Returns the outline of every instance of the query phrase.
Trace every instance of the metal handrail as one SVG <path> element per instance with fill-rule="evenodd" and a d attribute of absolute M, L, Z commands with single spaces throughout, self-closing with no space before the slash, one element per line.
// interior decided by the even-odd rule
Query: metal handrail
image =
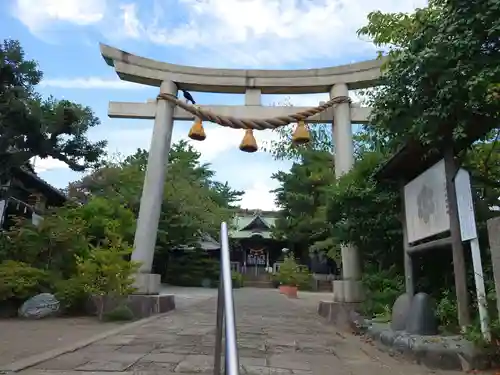
<path fill-rule="evenodd" d="M 239 375 L 239 362 L 236 333 L 236 325 L 231 272 L 231 266 L 229 250 L 228 231 L 227 225 L 224 221 L 221 225 L 220 239 L 221 247 L 221 259 L 220 280 L 218 292 L 216 327 L 215 356 L 214 361 L 214 375 L 221 375 L 222 345 L 224 335 L 225 337 L 225 375 Z M 225 325 L 225 330 L 222 329 Z"/>

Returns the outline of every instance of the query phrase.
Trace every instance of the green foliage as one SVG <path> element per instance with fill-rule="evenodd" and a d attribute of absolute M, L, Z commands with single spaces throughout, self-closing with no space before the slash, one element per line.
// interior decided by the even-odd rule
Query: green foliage
<path fill-rule="evenodd" d="M 294 248 L 307 250 L 313 246 L 320 247 L 327 252 L 334 248 L 323 242 L 329 238 L 332 228 L 326 220 L 326 205 L 328 200 L 329 188 L 335 181 L 332 168 L 332 156 L 328 152 L 314 151 L 308 151 L 303 153 L 301 161 L 293 164 L 290 172 L 279 172 L 271 176 L 280 183 L 280 187 L 274 191 L 276 195 L 276 203 L 281 209 L 272 234 L 279 239 L 286 239 Z M 303 256 L 308 254 L 300 254 Z"/>
<path fill-rule="evenodd" d="M 194 250 L 177 251 L 172 253 L 168 262 L 167 268 L 164 272 L 166 276 L 166 281 L 170 284 L 184 286 L 194 286 L 198 287 L 202 286 L 203 280 L 210 280 L 210 286 L 215 287 L 219 281 L 220 267 L 218 260 L 209 257 L 206 252 L 200 249 L 192 249 Z"/>
<path fill-rule="evenodd" d="M 119 201 L 106 200 L 102 198 L 92 198 L 84 205 L 69 204 L 46 214 L 38 227 L 34 225 L 27 219 L 18 219 L 15 226 L 7 231 L 3 240 L 4 244 L 0 260 L 9 259 L 24 262 L 40 269 L 46 269 L 58 274 L 64 279 L 68 278 L 75 274 L 76 270 L 75 256 L 84 257 L 90 252 L 89 243 L 99 244 L 114 239 L 132 239 L 135 222 L 132 212 L 120 206 Z"/>
<path fill-rule="evenodd" d="M 169 167 L 165 184 L 157 241 L 157 249 L 154 263 L 156 272 L 165 275 L 170 251 L 188 246 L 197 247 L 202 234 L 209 234 L 217 239 L 221 221 L 230 222 L 233 215 L 233 209 L 231 205 L 241 197 L 242 192 L 231 190 L 227 183 L 223 184 L 213 180 L 214 173 L 208 165 L 200 163 L 200 155 L 184 141 L 173 145 L 169 159 Z M 139 149 L 135 154 L 119 161 L 110 161 L 103 167 L 86 176 L 81 180 L 71 184 L 68 189 L 69 195 L 83 202 L 87 201 L 89 197 L 103 197 L 119 202 L 137 215 L 139 210 L 140 199 L 147 162 L 147 152 Z"/>
<path fill-rule="evenodd" d="M 85 306 L 89 298 L 85 286 L 85 281 L 83 277 L 79 275 L 75 275 L 68 279 L 57 280 L 54 285 L 54 294 L 59 301 L 62 309 L 65 313 L 73 314 L 77 314 L 81 313 L 85 310 Z"/>
<path fill-rule="evenodd" d="M 374 108 L 370 126 L 366 125 L 354 136 L 355 164 L 352 171 L 335 180 L 331 168 L 333 156 L 328 155 L 331 145 L 317 141 L 305 148 L 294 148 L 290 142 L 291 132 L 280 131 L 280 139 L 272 145 L 272 156 L 296 161 L 290 172 L 274 175 L 281 185 L 277 190 L 278 203 L 283 212 L 277 223 L 275 236 L 289 240 L 289 247 L 321 251 L 338 260 L 340 245 L 350 243 L 359 248 L 365 268 L 363 280 L 368 298 L 365 307 L 367 314 L 385 319 L 388 310 L 403 291 L 403 251 L 399 186 L 376 182 L 372 177 L 374 169 L 410 138 L 425 144 L 438 142 L 446 137 L 461 140 L 465 127 L 485 126 L 498 129 L 500 113 L 499 86 L 500 78 L 498 38 L 500 27 L 500 1 L 482 2 L 431 0 L 429 6 L 410 14 L 373 12 L 369 15 L 368 25 L 360 30 L 360 35 L 371 37 L 378 46 L 389 50 L 387 62 L 383 67 L 382 86 L 367 93 L 367 104 Z M 499 214 L 490 208 L 497 205 L 500 195 L 500 155 L 498 148 L 500 131 L 494 130 L 472 145 L 459 159 L 472 176 L 472 187 L 481 247 L 487 249 L 485 222 L 488 218 Z M 415 256 L 415 273 L 418 277 L 416 288 L 432 294 L 438 300 L 438 310 L 442 324 L 452 327 L 456 322 L 456 305 L 452 291 L 453 273 L 450 253 L 432 254 L 432 261 L 425 253 Z M 311 170 L 324 170 L 323 185 L 315 185 Z M 467 261 L 469 290 L 474 290 L 471 262 Z M 318 133 L 324 132 L 321 139 L 329 141 L 330 129 L 319 126 Z M 484 251 L 485 271 L 490 268 L 491 255 Z M 451 125 L 459 125 L 454 134 L 445 131 Z"/>
<path fill-rule="evenodd" d="M 441 297 L 438 301 L 436 308 L 436 314 L 438 318 L 440 326 L 445 330 L 451 332 L 455 331 L 456 332 L 459 326 L 458 320 L 457 309 L 457 305 L 455 297 L 450 290 L 444 290 Z"/>
<path fill-rule="evenodd" d="M 134 283 L 133 276 L 139 268 L 140 264 L 127 259 L 131 253 L 132 249 L 121 243 L 112 244 L 108 247 L 94 247 L 87 257 L 77 257 L 77 264 L 78 272 L 82 279 L 83 283 L 83 288 L 87 294 L 98 296 L 126 296 L 134 291 L 133 284 Z"/>
<path fill-rule="evenodd" d="M 387 317 L 389 311 L 390 312 L 395 301 L 404 291 L 404 277 L 400 275 L 395 267 L 391 267 L 385 270 L 377 270 L 376 268 L 370 272 L 364 273 L 362 280 L 363 286 L 367 297 L 363 305 L 363 311 L 366 316 L 382 318 L 380 317 Z"/>
<path fill-rule="evenodd" d="M 500 0 L 485 2 L 472 2 L 465 0 L 435 0 L 429 2 L 429 6 L 408 15 L 376 12 L 369 14 L 369 24 L 358 32 L 373 39 L 376 44 L 384 46 L 392 43 L 391 52 L 381 80 L 382 87 L 372 97 L 372 123 L 391 137 L 391 144 L 394 149 L 410 138 L 426 144 L 445 139 L 463 139 L 465 129 L 479 126 L 489 129 L 498 128 L 500 113 L 500 102 L 496 86 L 500 79 L 500 50 L 498 40 L 500 25 Z M 451 126 L 457 126 L 452 135 L 449 131 Z"/>
<path fill-rule="evenodd" d="M 281 285 L 296 286 L 300 289 L 306 289 L 310 288 L 311 280 L 311 276 L 308 271 L 297 263 L 293 254 L 291 254 L 286 256 L 278 271 L 277 275 L 277 279 Z"/>
<path fill-rule="evenodd" d="M 118 237 L 132 244 L 135 230 L 135 216 L 133 212 L 121 204 L 118 200 L 111 198 L 105 198 L 97 196 L 89 199 L 85 205 L 78 205 L 67 212 L 67 215 L 63 218 L 73 220 L 77 217 L 85 222 L 85 237 L 97 244 L 105 242 L 112 237 Z"/>
<path fill-rule="evenodd" d="M 382 155 L 375 152 L 367 152 L 355 164 L 354 168 L 348 173 L 339 178 L 335 184 L 328 191 L 328 199 L 327 218 L 332 228 L 331 234 L 338 244 L 351 243 L 359 249 L 364 264 L 375 266 L 374 270 L 382 270 L 387 269 L 393 265 L 402 266 L 402 258 L 401 254 L 402 242 L 401 222 L 399 220 L 401 199 L 397 188 L 389 185 L 382 185 L 373 180 L 372 176 L 373 170 L 381 160 Z"/>
<path fill-rule="evenodd" d="M 105 321 L 127 321 L 134 320 L 134 317 L 135 318 L 133 313 L 129 307 L 125 305 L 120 305 L 110 311 L 103 313 L 102 319 Z"/>
<path fill-rule="evenodd" d="M 106 141 L 92 142 L 86 136 L 87 131 L 100 123 L 89 107 L 85 107 L 65 100 L 60 101 L 53 98 L 43 99 L 35 90 L 43 75 L 37 64 L 34 60 L 26 60 L 24 51 L 19 42 L 15 40 L 5 40 L 0 45 L 0 109 L 0 158 L 2 162 L 0 166 L 0 177 L 8 172 L 11 168 L 24 166 L 32 157 L 37 156 L 43 158 L 52 157 L 67 163 L 71 169 L 81 171 L 98 164 L 106 146 Z"/>
<path fill-rule="evenodd" d="M 234 271 L 231 272 L 232 283 L 232 287 L 236 289 L 239 288 L 243 287 L 244 281 L 243 275 L 241 273 Z"/>
<path fill-rule="evenodd" d="M 47 291 L 47 290 L 50 285 L 50 274 L 44 270 L 35 268 L 25 263 L 11 260 L 7 260 L 0 263 L 0 302 L 13 299 L 16 300 L 21 301 L 39 293 Z"/>

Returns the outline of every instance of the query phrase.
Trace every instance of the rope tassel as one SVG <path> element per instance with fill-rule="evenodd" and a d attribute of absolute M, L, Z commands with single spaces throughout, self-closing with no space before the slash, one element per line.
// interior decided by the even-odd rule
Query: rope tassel
<path fill-rule="evenodd" d="M 292 136 L 292 142 L 297 145 L 299 145 L 306 144 L 310 142 L 310 135 L 304 121 L 299 121 Z"/>
<path fill-rule="evenodd" d="M 255 152 L 259 149 L 258 148 L 252 129 L 245 129 L 245 134 L 241 143 L 239 147 L 241 151 L 251 153 Z"/>
<path fill-rule="evenodd" d="M 201 141 L 205 140 L 206 136 L 205 131 L 203 127 L 202 120 L 198 117 L 196 117 L 194 123 L 189 131 L 188 136 L 190 138 L 194 140 Z"/>

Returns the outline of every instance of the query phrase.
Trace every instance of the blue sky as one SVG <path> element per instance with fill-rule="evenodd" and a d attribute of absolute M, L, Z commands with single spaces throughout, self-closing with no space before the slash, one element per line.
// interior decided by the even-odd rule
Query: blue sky
<path fill-rule="evenodd" d="M 357 37 L 356 30 L 366 23 L 366 15 L 372 10 L 393 11 L 407 11 L 426 4 L 423 0 L 137 0 L 2 0 L 0 4 L 0 36 L 20 40 L 28 57 L 36 59 L 44 73 L 44 79 L 40 86 L 40 93 L 74 101 L 91 107 L 103 123 L 89 134 L 91 139 L 108 139 L 110 154 L 117 152 L 125 156 L 139 148 L 149 148 L 153 121 L 113 119 L 107 117 L 108 101 L 124 101 L 143 102 L 157 95 L 157 88 L 147 87 L 120 81 L 112 68 L 106 65 L 99 52 L 99 41 L 135 54 L 172 63 L 209 67 L 289 69 L 332 66 L 374 58 L 376 49 L 370 42 Z M 192 144 L 203 154 L 203 160 L 212 164 L 218 179 L 246 192 L 241 205 L 247 208 L 273 209 L 273 196 L 268 192 L 277 186 L 270 178 L 273 172 L 289 169 L 291 163 L 274 161 L 267 153 L 244 154 L 238 150 L 242 132 L 209 125 L 206 129 L 208 137 L 205 142 Z M 80 176 L 54 160 L 37 161 L 37 168 L 41 177 L 57 187 L 63 187 Z M 230 95 L 193 93 L 200 104 L 243 104 L 243 95 Z M 314 106 L 321 100 L 327 99 L 327 94 L 294 96 L 288 99 L 293 105 Z M 186 138 L 191 123 L 179 122 L 175 124 L 173 141 Z M 286 101 L 285 96 L 263 96 L 263 105 Z M 260 143 L 276 138 L 272 132 L 257 132 L 257 138 Z"/>

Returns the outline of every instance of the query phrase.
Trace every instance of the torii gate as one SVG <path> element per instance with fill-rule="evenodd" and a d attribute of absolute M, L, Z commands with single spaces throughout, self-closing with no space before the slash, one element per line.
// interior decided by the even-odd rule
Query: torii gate
<path fill-rule="evenodd" d="M 143 119 L 154 119 L 154 126 L 136 230 L 132 259 L 142 263 L 136 282 L 139 294 L 159 294 L 160 275 L 151 274 L 162 199 L 174 120 L 193 120 L 196 116 L 212 120 L 206 116 L 207 111 L 219 117 L 231 117 L 239 119 L 263 119 L 290 116 L 299 112 L 307 112 L 310 108 L 285 106 L 279 107 L 266 107 L 261 105 L 261 94 L 301 94 L 329 92 L 331 100 L 315 112 L 321 112 L 304 120 L 309 123 L 331 123 L 335 148 L 335 175 L 339 176 L 349 171 L 354 163 L 352 132 L 352 123 L 367 123 L 370 115 L 370 108 L 362 107 L 358 104 L 350 104 L 347 100 L 335 102 L 335 98 L 347 98 L 349 89 L 359 89 L 377 86 L 383 60 L 374 60 L 328 68 L 296 70 L 256 70 L 199 68 L 166 63 L 134 55 L 101 43 L 101 53 L 108 65 L 113 66 L 121 80 L 159 87 L 161 92 L 158 98 L 144 103 L 109 102 L 108 116 L 112 118 Z M 342 249 L 343 280 L 334 281 L 334 301 L 353 303 L 362 301 L 361 275 L 358 249 L 345 245 Z M 245 94 L 245 106 L 216 105 L 193 107 L 175 99 L 178 89 L 200 92 Z"/>

